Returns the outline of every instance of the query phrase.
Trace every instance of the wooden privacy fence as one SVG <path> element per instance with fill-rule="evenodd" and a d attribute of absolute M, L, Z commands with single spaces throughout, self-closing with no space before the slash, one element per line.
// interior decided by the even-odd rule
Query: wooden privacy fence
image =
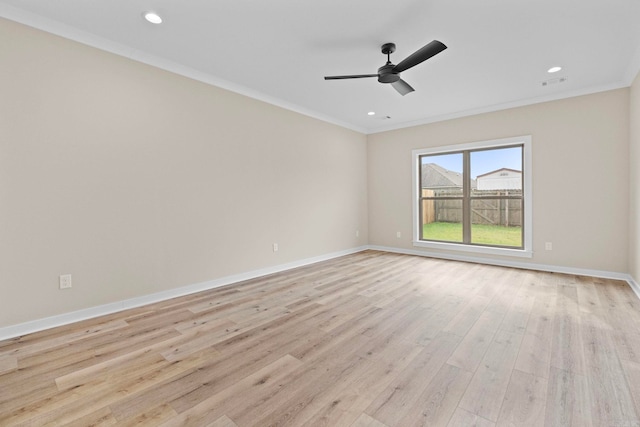
<path fill-rule="evenodd" d="M 522 226 L 522 201 L 517 199 L 473 199 L 471 208 L 472 214 L 471 220 L 473 224 L 479 224 L 505 226 Z M 422 224 L 438 222 L 461 223 L 463 219 L 462 204 L 462 200 L 438 200 L 431 199 L 422 201 Z M 422 189 L 422 197 L 432 197 L 436 196 L 436 191 L 428 189 Z M 437 196 L 459 196 L 461 192 L 449 192 L 439 190 Z M 495 191 L 491 191 L 491 195 L 495 195 Z M 512 189 L 509 194 L 515 193 Z"/>

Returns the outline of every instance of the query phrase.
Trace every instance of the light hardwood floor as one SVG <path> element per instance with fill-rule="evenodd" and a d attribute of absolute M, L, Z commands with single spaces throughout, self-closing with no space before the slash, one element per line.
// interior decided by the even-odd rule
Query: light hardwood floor
<path fill-rule="evenodd" d="M 0 343 L 0 425 L 95 425 L 322 426 L 519 426 L 523 425 L 640 427 L 640 301 L 624 282 L 367 251 L 294 270 L 42 332 Z"/>

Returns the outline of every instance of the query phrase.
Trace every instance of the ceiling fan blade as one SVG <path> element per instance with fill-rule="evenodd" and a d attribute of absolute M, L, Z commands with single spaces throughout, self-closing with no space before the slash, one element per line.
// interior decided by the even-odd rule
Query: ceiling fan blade
<path fill-rule="evenodd" d="M 404 80 L 400 79 L 390 84 L 403 96 L 414 91 L 414 89 L 407 83 Z"/>
<path fill-rule="evenodd" d="M 419 64 L 424 61 L 441 52 L 447 48 L 447 46 L 436 40 L 434 40 L 428 44 L 424 46 L 402 61 L 393 68 L 393 73 L 399 73 L 404 71 Z"/>
<path fill-rule="evenodd" d="M 324 79 L 327 80 L 351 79 L 363 78 L 378 77 L 378 74 L 365 74 L 361 75 L 353 75 L 333 76 L 325 76 Z"/>

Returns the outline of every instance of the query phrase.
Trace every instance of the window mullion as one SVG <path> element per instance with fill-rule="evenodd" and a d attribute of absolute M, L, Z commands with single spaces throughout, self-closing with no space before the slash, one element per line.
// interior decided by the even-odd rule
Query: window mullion
<path fill-rule="evenodd" d="M 471 205 L 470 200 L 471 190 L 470 167 L 470 155 L 469 151 L 464 151 L 463 154 L 463 213 L 462 217 L 463 221 L 463 243 L 467 244 L 471 244 Z"/>

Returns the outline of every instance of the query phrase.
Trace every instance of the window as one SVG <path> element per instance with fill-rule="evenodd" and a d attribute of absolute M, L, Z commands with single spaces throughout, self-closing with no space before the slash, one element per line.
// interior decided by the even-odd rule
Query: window
<path fill-rule="evenodd" d="M 414 246 L 528 257 L 532 257 L 531 202 L 531 137 L 525 136 L 453 146 L 413 151 L 414 215 Z"/>

